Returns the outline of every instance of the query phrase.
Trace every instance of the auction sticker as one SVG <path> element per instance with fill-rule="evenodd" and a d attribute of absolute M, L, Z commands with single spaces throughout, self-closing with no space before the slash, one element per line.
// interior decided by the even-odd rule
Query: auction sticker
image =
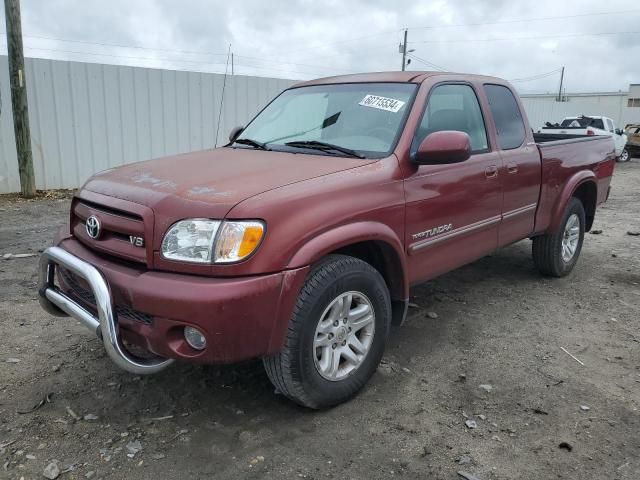
<path fill-rule="evenodd" d="M 403 106 L 406 102 L 395 99 L 379 96 L 367 94 L 359 103 L 359 105 L 397 113 Z"/>

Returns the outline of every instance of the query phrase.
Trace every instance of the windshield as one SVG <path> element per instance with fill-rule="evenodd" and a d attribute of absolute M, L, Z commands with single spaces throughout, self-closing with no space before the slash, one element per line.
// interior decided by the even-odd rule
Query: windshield
<path fill-rule="evenodd" d="M 273 150 L 292 151 L 303 150 L 307 153 L 328 154 L 342 154 L 337 150 L 318 148 L 318 143 L 329 144 L 356 152 L 362 156 L 380 158 L 388 155 L 392 150 L 410 107 L 416 85 L 404 83 L 359 83 L 322 85 L 296 88 L 285 91 L 270 104 L 247 126 L 237 140 L 254 140 Z"/>

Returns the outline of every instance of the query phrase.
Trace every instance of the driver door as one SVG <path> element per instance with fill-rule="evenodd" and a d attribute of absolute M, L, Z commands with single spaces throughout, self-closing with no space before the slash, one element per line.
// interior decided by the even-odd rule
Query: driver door
<path fill-rule="evenodd" d="M 406 217 L 405 247 L 407 252 L 410 281 L 416 283 L 427 280 L 492 252 L 498 246 L 498 231 L 501 218 L 502 192 L 499 175 L 501 160 L 499 154 L 491 149 L 488 133 L 475 89 L 471 84 L 454 83 L 437 85 L 431 91 L 423 117 L 412 144 L 412 152 L 428 134 L 443 130 L 456 130 L 465 132 L 470 136 L 472 155 L 464 162 L 440 165 L 412 165 L 412 173 L 405 179 Z"/>

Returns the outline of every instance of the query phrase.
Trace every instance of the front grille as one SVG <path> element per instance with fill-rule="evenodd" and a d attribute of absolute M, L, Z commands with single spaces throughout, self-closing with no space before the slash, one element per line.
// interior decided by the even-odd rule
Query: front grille
<path fill-rule="evenodd" d="M 80 282 L 77 276 L 73 273 L 59 266 L 57 269 L 63 281 L 70 289 L 67 293 L 76 299 L 89 306 L 95 310 L 96 301 L 92 292 L 84 287 Z M 146 324 L 152 324 L 153 316 L 136 310 L 126 305 L 121 305 L 115 304 L 115 313 L 118 318 L 122 317 Z"/>
<path fill-rule="evenodd" d="M 87 201 L 83 199 L 76 199 L 72 206 L 71 229 L 74 236 L 87 247 L 97 252 L 111 256 L 121 260 L 145 264 L 149 265 L 151 251 L 132 242 L 131 237 L 142 238 L 146 241 L 151 241 L 147 238 L 152 230 L 153 214 L 150 209 L 140 206 L 132 206 L 132 210 L 140 209 L 140 214 L 117 209 Z M 95 217 L 99 226 L 96 234 L 89 235 L 86 226 L 87 218 Z"/>

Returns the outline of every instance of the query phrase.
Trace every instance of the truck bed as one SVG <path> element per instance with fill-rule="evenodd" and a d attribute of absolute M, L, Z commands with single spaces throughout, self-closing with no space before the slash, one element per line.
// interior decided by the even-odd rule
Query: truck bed
<path fill-rule="evenodd" d="M 587 139 L 598 138 L 601 136 L 597 136 L 582 134 L 573 134 L 551 133 L 534 133 L 534 141 L 538 144 L 561 141 L 566 140 L 572 140 Z"/>
<path fill-rule="evenodd" d="M 549 228 L 551 218 L 560 202 L 563 193 L 561 187 L 567 184 L 568 180 L 581 170 L 590 170 L 595 174 L 598 188 L 597 195 L 597 205 L 606 200 L 615 162 L 615 145 L 612 138 L 608 136 L 595 136 L 560 134 L 540 134 L 534 133 L 534 139 L 541 156 L 541 185 L 540 196 L 535 228 L 538 233 Z"/>

